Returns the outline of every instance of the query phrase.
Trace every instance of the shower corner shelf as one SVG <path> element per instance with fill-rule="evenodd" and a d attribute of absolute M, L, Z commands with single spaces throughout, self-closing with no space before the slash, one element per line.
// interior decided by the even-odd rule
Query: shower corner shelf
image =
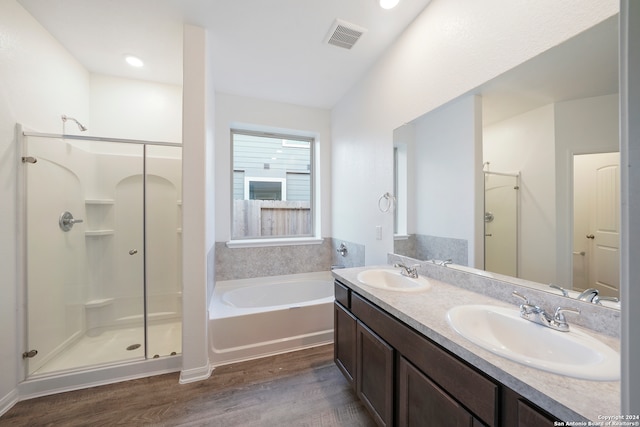
<path fill-rule="evenodd" d="M 109 229 L 104 229 L 102 230 L 91 230 L 85 231 L 85 236 L 104 236 L 111 235 L 115 234 L 115 230 Z"/>
<path fill-rule="evenodd" d="M 85 199 L 85 204 L 90 205 L 111 205 L 115 204 L 115 200 L 113 199 L 101 199 L 97 198 L 99 199 Z"/>
<path fill-rule="evenodd" d="M 109 305 L 113 303 L 115 299 L 113 298 L 105 298 L 101 299 L 96 299 L 85 302 L 85 308 L 98 308 L 103 307 Z"/>

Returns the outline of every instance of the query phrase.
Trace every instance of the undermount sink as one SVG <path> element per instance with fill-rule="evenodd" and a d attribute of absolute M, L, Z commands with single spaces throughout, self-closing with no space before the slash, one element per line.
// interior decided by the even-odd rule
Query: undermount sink
<path fill-rule="evenodd" d="M 381 289 L 405 292 L 412 292 L 426 290 L 431 286 L 428 280 L 424 277 L 412 278 L 402 275 L 399 270 L 385 269 L 372 269 L 362 271 L 357 275 L 357 279 L 362 283 L 366 285 Z"/>
<path fill-rule="evenodd" d="M 557 374 L 583 379 L 605 381 L 620 380 L 620 357 L 619 353 L 595 338 L 573 327 L 567 332 L 557 331 L 521 318 L 518 310 L 487 305 L 465 305 L 451 308 L 447 314 L 447 320 L 454 330 L 468 340 L 496 354 L 522 364 Z"/>

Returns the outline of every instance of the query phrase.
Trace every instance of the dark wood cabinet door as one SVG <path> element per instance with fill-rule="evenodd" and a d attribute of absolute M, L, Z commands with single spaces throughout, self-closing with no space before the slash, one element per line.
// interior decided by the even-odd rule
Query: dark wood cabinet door
<path fill-rule="evenodd" d="M 530 427 L 553 426 L 556 419 L 537 409 L 528 404 L 525 400 L 519 399 L 517 407 L 518 418 L 517 425 L 519 427 Z"/>
<path fill-rule="evenodd" d="M 379 426 L 393 426 L 393 379 L 394 349 L 362 323 L 357 322 L 357 360 L 356 389 L 359 397 L 370 412 Z"/>
<path fill-rule="evenodd" d="M 502 387 L 501 412 L 501 425 L 506 426 L 529 427 L 540 427 L 553 426 L 555 422 L 560 420 L 547 413 L 543 410 L 538 408 L 522 396 L 505 386 Z"/>
<path fill-rule="evenodd" d="M 356 327 L 357 321 L 355 317 L 343 307 L 339 304 L 335 302 L 334 307 L 334 360 L 336 364 L 350 384 L 355 388 L 356 362 Z"/>
<path fill-rule="evenodd" d="M 474 418 L 467 410 L 454 400 L 420 371 L 404 358 L 400 357 L 399 365 L 398 418 L 400 427 L 419 427 L 423 426 L 442 427 L 472 427 L 474 423 Z"/>

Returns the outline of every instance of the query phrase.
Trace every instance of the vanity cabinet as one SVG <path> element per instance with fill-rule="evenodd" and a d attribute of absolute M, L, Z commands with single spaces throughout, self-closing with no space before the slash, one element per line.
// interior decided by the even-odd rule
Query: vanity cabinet
<path fill-rule="evenodd" d="M 464 426 L 469 427 L 492 426 L 536 426 L 553 425 L 555 419 L 507 387 L 494 380 L 394 317 L 336 280 L 335 285 L 336 298 L 335 309 L 335 361 L 347 379 L 355 386 L 358 396 L 380 426 Z"/>

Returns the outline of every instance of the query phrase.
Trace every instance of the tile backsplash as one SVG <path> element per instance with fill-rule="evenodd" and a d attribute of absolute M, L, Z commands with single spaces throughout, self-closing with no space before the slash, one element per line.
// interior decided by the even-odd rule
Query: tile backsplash
<path fill-rule="evenodd" d="M 394 240 L 394 253 L 413 258 L 423 260 L 450 260 L 457 264 L 464 265 L 468 265 L 468 241 L 463 239 L 459 239 L 418 234 L 414 234 L 405 239 Z"/>
<path fill-rule="evenodd" d="M 225 242 L 215 242 L 215 280 L 228 280 L 280 275 L 295 274 L 330 270 L 332 266 L 353 267 L 364 265 L 364 246 L 343 240 L 332 238 L 324 238 L 323 242 L 319 244 L 241 248 L 228 248 Z M 347 248 L 347 254 L 343 257 L 336 251 L 342 242 Z"/>

